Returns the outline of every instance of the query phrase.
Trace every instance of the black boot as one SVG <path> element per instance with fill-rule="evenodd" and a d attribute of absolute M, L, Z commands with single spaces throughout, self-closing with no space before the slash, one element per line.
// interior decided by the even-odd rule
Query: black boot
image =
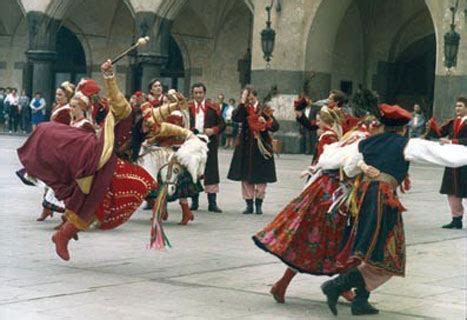
<path fill-rule="evenodd" d="M 212 212 L 221 213 L 222 213 L 222 210 L 217 206 L 217 202 L 216 200 L 217 196 L 216 193 L 208 193 L 207 198 L 208 196 L 208 203 L 209 203 L 208 207 L 208 211 Z"/>
<path fill-rule="evenodd" d="M 368 301 L 370 294 L 365 288 L 364 286 L 356 288 L 355 292 L 356 294 L 354 299 L 351 304 L 351 309 L 352 315 L 367 315 L 378 314 L 379 310 L 372 306 Z"/>
<path fill-rule="evenodd" d="M 142 209 L 145 210 L 152 210 L 155 204 L 155 199 L 153 199 L 147 198 L 146 201 L 146 206 Z"/>
<path fill-rule="evenodd" d="M 449 229 L 461 229 L 463 228 L 462 217 L 453 217 L 451 222 L 448 224 L 442 226 L 442 228 Z"/>
<path fill-rule="evenodd" d="M 339 297 L 342 293 L 351 289 L 355 287 L 364 287 L 365 285 L 364 280 L 361 274 L 357 268 L 353 268 L 331 280 L 324 282 L 321 286 L 321 291 L 325 294 L 327 298 L 327 302 L 328 306 L 333 314 L 337 316 L 337 302 Z"/>
<path fill-rule="evenodd" d="M 244 209 L 243 214 L 252 214 L 253 212 L 253 200 L 251 199 L 247 199 L 246 202 L 247 206 L 245 210 Z"/>
<path fill-rule="evenodd" d="M 263 199 L 255 199 L 255 213 L 259 215 L 263 214 L 262 207 Z"/>
<path fill-rule="evenodd" d="M 197 194 L 190 199 L 192 200 L 190 209 L 191 211 L 195 211 L 198 210 L 199 206 L 199 193 Z"/>

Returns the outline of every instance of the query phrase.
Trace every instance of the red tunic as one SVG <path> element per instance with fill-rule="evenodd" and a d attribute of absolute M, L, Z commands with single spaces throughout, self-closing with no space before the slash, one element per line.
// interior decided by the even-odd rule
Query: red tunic
<path fill-rule="evenodd" d="M 313 163 L 316 163 L 319 159 L 319 158 L 324 151 L 324 146 L 338 141 L 339 140 L 337 135 L 334 131 L 330 129 L 326 129 L 319 137 L 318 142 L 317 151 L 313 161 Z"/>
<path fill-rule="evenodd" d="M 53 121 L 58 122 L 63 124 L 68 125 L 71 123 L 71 108 L 68 103 L 64 105 L 55 104 L 52 110 L 52 113 L 50 118 L 52 122 Z"/>

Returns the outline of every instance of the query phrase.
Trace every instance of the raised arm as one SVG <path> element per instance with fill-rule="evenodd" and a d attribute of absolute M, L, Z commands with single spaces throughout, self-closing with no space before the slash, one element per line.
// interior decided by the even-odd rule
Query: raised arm
<path fill-rule="evenodd" d="M 246 104 L 241 103 L 233 110 L 232 115 L 232 120 L 235 122 L 240 122 L 238 123 L 245 122 L 247 118 Z"/>
<path fill-rule="evenodd" d="M 424 140 L 422 139 L 415 138 L 409 140 L 404 151 L 405 160 L 423 163 L 428 163 L 451 168 L 459 167 L 467 165 L 467 147 L 459 144 L 448 144 L 442 145 L 438 142 Z"/>
<path fill-rule="evenodd" d="M 103 64 L 101 68 L 103 73 L 107 94 L 110 110 L 113 114 L 117 122 L 129 116 L 131 112 L 131 107 L 129 103 L 124 96 L 118 87 L 115 75 L 113 71 L 113 68 L 110 60 L 109 60 Z"/>
<path fill-rule="evenodd" d="M 305 115 L 303 112 L 295 112 L 297 113 L 296 117 L 296 121 L 305 128 L 311 131 L 317 130 L 318 128 L 317 124 L 316 126 L 316 121 L 309 120 Z"/>

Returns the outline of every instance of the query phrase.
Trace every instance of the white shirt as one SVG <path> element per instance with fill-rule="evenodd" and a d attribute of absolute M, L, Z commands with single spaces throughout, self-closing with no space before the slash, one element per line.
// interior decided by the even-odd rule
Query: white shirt
<path fill-rule="evenodd" d="M 225 112 L 225 120 L 227 121 L 231 121 L 232 119 L 232 115 L 233 111 L 235 108 L 234 106 L 230 105 L 228 105 L 227 110 Z"/>
<path fill-rule="evenodd" d="M 254 105 L 253 105 L 255 113 L 256 111 L 257 113 L 259 102 L 260 101 L 256 101 Z"/>
<path fill-rule="evenodd" d="M 203 112 L 203 109 L 205 109 L 205 101 L 204 99 L 201 103 L 201 108 L 198 108 L 199 104 L 195 101 L 195 113 L 196 111 L 195 120 L 195 128 L 199 133 L 203 133 L 204 131 L 205 116 L 205 112 Z"/>
<path fill-rule="evenodd" d="M 18 95 L 9 94 L 4 101 L 5 102 L 9 102 L 10 106 L 11 105 L 17 106 L 18 105 L 19 97 Z"/>

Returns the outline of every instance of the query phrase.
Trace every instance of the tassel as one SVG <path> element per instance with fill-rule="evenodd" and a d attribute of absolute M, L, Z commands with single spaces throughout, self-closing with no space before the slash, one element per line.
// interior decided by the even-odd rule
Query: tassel
<path fill-rule="evenodd" d="M 266 160 L 268 160 L 272 158 L 272 155 L 266 147 L 263 142 L 260 135 L 256 135 L 256 138 L 258 146 L 260 152 Z"/>
<path fill-rule="evenodd" d="M 148 247 L 150 249 L 162 250 L 167 247 L 171 248 L 171 244 L 167 236 L 164 231 L 162 223 L 162 218 L 164 214 L 165 209 L 165 205 L 167 201 L 167 195 L 168 189 L 166 184 L 164 184 L 161 189 L 156 200 L 153 210 L 152 219 L 152 223 L 150 231 L 150 243 Z"/>

